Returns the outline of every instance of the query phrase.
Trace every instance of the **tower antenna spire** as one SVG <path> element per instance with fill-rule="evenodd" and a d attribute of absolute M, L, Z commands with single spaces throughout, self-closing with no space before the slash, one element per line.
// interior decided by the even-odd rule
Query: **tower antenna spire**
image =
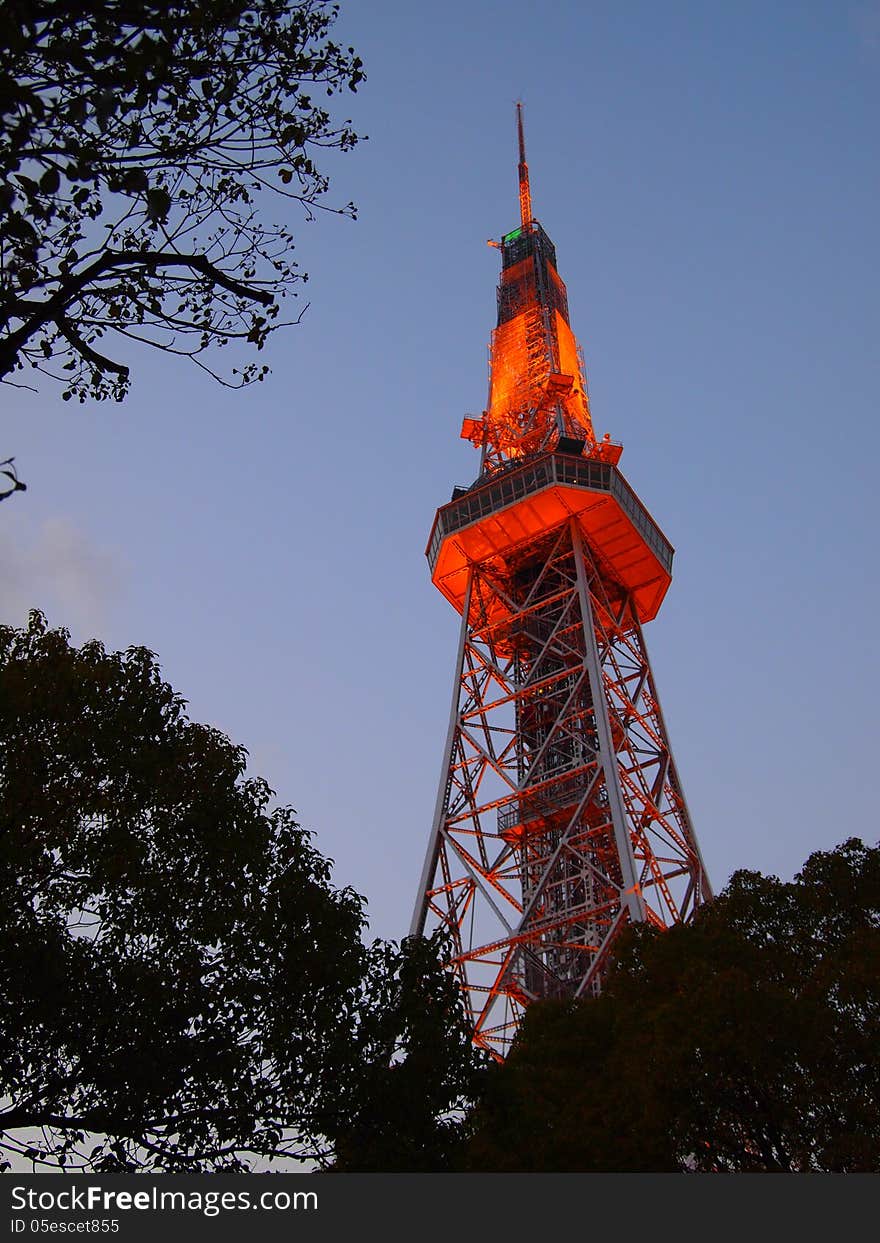
<path fill-rule="evenodd" d="M 522 111 L 523 105 L 518 101 L 516 105 L 519 152 L 518 174 L 519 182 L 519 196 L 521 219 L 521 225 L 525 229 L 531 225 L 532 213 L 528 166 L 526 162 Z"/>

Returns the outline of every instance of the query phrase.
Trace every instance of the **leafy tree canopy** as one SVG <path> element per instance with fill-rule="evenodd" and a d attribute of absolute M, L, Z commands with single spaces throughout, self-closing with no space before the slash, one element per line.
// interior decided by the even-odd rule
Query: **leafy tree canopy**
<path fill-rule="evenodd" d="M 488 1065 L 486 1055 L 473 1046 L 471 1025 L 464 1015 L 459 981 L 445 968 L 437 975 L 438 956 L 448 961 L 450 951 L 420 937 L 404 941 L 410 956 L 396 971 L 390 969 L 398 956 L 392 947 L 387 967 L 374 973 L 376 981 L 394 980 L 393 988 L 371 1010 L 360 1031 L 369 1049 L 385 1049 L 384 1056 L 365 1056 L 340 1105 L 341 1126 L 330 1126 L 335 1138 L 333 1171 L 338 1172 L 446 1172 L 455 1168 L 455 1155 L 470 1132 L 474 1104 L 480 1097 Z M 406 1001 L 405 1022 L 401 1022 L 400 997 Z"/>
<path fill-rule="evenodd" d="M 238 342 L 261 349 L 279 319 L 280 302 L 305 278 L 292 258 L 293 239 L 287 225 L 269 223 L 263 214 L 267 196 L 297 201 L 309 216 L 323 203 L 328 181 L 315 159 L 323 148 L 350 149 L 358 140 L 348 121 L 336 124 L 321 99 L 358 86 L 364 76 L 360 58 L 328 37 L 339 7 L 320 0 L 18 0 L 5 0 L 0 15 L 0 379 L 30 367 L 64 382 L 63 397 L 123 398 L 129 383 L 128 366 L 116 355 L 125 337 L 193 358 L 202 367 L 208 348 Z M 240 384 L 263 378 L 266 368 L 252 362 L 226 370 L 225 383 Z"/>
<path fill-rule="evenodd" d="M 474 1061 L 456 989 L 428 941 L 363 944 L 364 899 L 331 883 L 330 868 L 288 807 L 272 810 L 266 782 L 245 777 L 246 753 L 217 730 L 192 722 L 147 649 L 108 654 L 97 641 L 75 649 L 65 631 L 52 629 L 34 612 L 26 630 L 0 626 L 0 1155 L 31 1158 L 37 1168 L 207 1170 L 247 1168 L 252 1161 L 288 1157 L 328 1164 L 370 1126 L 383 1135 L 394 1126 L 412 1161 L 426 1163 L 468 1100 Z"/>
<path fill-rule="evenodd" d="M 721 896 L 701 910 L 693 924 L 662 932 L 643 926 L 629 930 L 607 989 L 597 1000 L 533 1005 L 506 1064 L 490 1073 L 486 1099 L 473 1120 L 476 1133 L 462 1161 L 475 1170 L 612 1171 L 879 1171 L 880 1157 L 880 850 L 853 838 L 832 851 L 813 854 L 791 884 L 750 871 L 736 872 Z"/>

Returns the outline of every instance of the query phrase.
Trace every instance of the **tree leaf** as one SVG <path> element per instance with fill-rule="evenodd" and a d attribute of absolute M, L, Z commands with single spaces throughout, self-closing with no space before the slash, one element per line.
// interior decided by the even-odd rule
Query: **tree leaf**
<path fill-rule="evenodd" d="M 166 220 L 171 207 L 171 197 L 168 191 L 163 187 L 156 187 L 147 190 L 146 196 L 147 212 L 149 219 L 155 222 L 162 222 Z"/>

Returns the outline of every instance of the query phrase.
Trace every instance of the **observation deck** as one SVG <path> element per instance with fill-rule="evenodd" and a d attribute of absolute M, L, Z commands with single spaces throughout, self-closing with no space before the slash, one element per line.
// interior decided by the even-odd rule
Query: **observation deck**
<path fill-rule="evenodd" d="M 463 612 L 470 566 L 495 561 L 502 572 L 519 550 L 576 517 L 586 543 L 618 583 L 631 597 L 642 624 L 656 616 L 671 581 L 673 548 L 615 464 L 556 450 L 536 455 L 506 467 L 466 489 L 455 489 L 452 501 L 437 511 L 426 551 L 434 584 L 458 611 Z"/>

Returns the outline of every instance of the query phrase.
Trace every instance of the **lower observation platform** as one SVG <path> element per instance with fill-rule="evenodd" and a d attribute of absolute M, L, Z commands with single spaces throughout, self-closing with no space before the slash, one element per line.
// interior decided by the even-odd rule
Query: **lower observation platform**
<path fill-rule="evenodd" d="M 575 517 L 588 544 L 608 573 L 630 596 L 642 624 L 656 616 L 669 585 L 674 550 L 615 465 L 567 453 L 548 452 L 509 466 L 455 495 L 450 503 L 438 509 L 426 552 L 434 583 L 459 613 L 463 612 L 470 567 L 496 561 L 502 575 L 526 546 Z"/>

